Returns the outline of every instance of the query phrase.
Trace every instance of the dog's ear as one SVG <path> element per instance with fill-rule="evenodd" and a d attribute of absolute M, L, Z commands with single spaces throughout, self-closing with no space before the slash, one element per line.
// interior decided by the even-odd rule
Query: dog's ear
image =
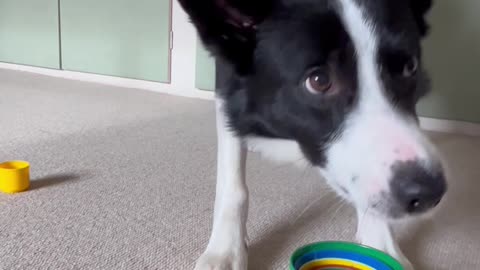
<path fill-rule="evenodd" d="M 251 62 L 256 44 L 256 33 L 257 25 L 265 19 L 272 9 L 274 0 L 178 0 L 182 6 L 189 15 L 198 32 L 201 39 L 208 49 L 214 54 L 223 58 L 231 63 L 239 69 L 247 69 Z"/>
<path fill-rule="evenodd" d="M 431 9 L 433 2 L 432 0 L 408 0 L 410 1 L 411 9 L 412 7 L 414 17 L 419 28 L 420 33 L 422 37 L 425 37 L 428 33 L 429 29 L 429 25 L 427 22 L 425 17 L 428 11 Z"/>

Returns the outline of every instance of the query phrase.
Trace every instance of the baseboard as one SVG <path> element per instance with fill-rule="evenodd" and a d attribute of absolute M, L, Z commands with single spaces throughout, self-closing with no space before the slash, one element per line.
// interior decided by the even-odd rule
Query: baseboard
<path fill-rule="evenodd" d="M 448 120 L 420 117 L 420 124 L 423 129 L 429 131 L 433 131 L 447 133 L 451 133 L 467 135 L 472 136 L 480 136 L 480 123 L 475 123 L 459 121 Z"/>
<path fill-rule="evenodd" d="M 188 88 L 176 86 L 172 84 L 125 78 L 95 74 L 52 69 L 14 64 L 0 62 L 0 69 L 5 69 L 26 72 L 38 74 L 53 77 L 101 84 L 126 88 L 132 88 L 145 90 L 168 94 L 186 97 L 205 99 L 213 99 L 214 93 L 210 91 L 206 91 L 194 88 L 195 87 Z"/>
<path fill-rule="evenodd" d="M 204 91 L 196 88 L 182 89 L 171 84 L 167 84 L 140 80 L 123 78 L 101 75 L 77 72 L 59 70 L 35 67 L 14 64 L 4 63 L 0 63 L 0 69 L 6 69 L 34 73 L 54 77 L 102 84 L 126 88 L 133 88 L 186 97 L 206 99 L 210 100 L 214 98 L 214 93 L 210 91 Z M 480 123 L 475 123 L 429 118 L 421 117 L 420 120 L 421 127 L 425 130 L 447 133 L 461 134 L 473 136 L 480 136 Z"/>

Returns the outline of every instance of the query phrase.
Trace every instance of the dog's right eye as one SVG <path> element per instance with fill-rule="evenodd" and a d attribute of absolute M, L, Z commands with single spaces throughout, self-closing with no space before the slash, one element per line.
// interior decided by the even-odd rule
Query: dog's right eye
<path fill-rule="evenodd" d="M 418 59 L 417 57 L 411 57 L 404 65 L 402 76 L 407 78 L 411 77 L 415 75 L 418 69 L 419 64 Z"/>
<path fill-rule="evenodd" d="M 328 92 L 332 86 L 332 82 L 329 74 L 327 70 L 321 69 L 316 69 L 311 72 L 306 80 L 305 85 L 309 92 L 313 93 L 314 94 L 320 94 Z"/>

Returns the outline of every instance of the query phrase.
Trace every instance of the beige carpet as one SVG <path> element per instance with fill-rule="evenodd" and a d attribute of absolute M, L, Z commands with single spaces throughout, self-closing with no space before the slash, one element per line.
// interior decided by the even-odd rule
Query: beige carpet
<path fill-rule="evenodd" d="M 23 159 L 31 161 L 33 183 L 30 191 L 15 196 L 0 194 L 0 270 L 66 269 L 193 269 L 194 261 L 206 245 L 210 230 L 214 192 L 215 150 L 214 110 L 211 102 L 175 97 L 132 89 L 125 89 L 45 77 L 31 74 L 0 70 L 0 160 Z M 353 240 L 355 224 L 354 212 L 328 192 L 323 182 L 312 171 L 295 169 L 290 166 L 272 164 L 253 154 L 249 157 L 248 174 L 251 193 L 251 207 L 248 227 L 251 240 L 250 253 L 250 270 L 286 269 L 289 256 L 295 248 L 309 242 L 323 240 Z M 402 241 L 405 251 L 421 270 L 446 269 L 480 269 L 480 139 L 461 136 L 435 135 L 436 141 L 450 162 L 452 179 L 450 192 L 442 210 L 434 220 L 415 227 Z M 300 215 L 307 206 L 315 201 L 313 206 Z"/>

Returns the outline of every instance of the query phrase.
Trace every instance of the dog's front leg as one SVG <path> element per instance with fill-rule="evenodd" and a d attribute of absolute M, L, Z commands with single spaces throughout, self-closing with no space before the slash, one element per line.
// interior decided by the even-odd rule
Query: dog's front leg
<path fill-rule="evenodd" d="M 367 211 L 357 210 L 358 220 L 357 239 L 361 244 L 372 247 L 385 252 L 389 254 L 395 258 L 404 266 L 405 270 L 414 270 L 413 266 L 403 253 L 397 243 L 392 232 L 391 226 L 386 219 L 377 216 Z"/>
<path fill-rule="evenodd" d="M 217 183 L 213 227 L 210 240 L 206 250 L 196 264 L 196 270 L 247 270 L 246 222 L 248 209 L 248 192 L 245 180 L 245 171 L 246 149 L 242 140 L 233 134 L 227 126 L 227 120 L 222 108 L 222 101 L 217 98 L 216 105 L 218 146 L 217 175 Z"/>

